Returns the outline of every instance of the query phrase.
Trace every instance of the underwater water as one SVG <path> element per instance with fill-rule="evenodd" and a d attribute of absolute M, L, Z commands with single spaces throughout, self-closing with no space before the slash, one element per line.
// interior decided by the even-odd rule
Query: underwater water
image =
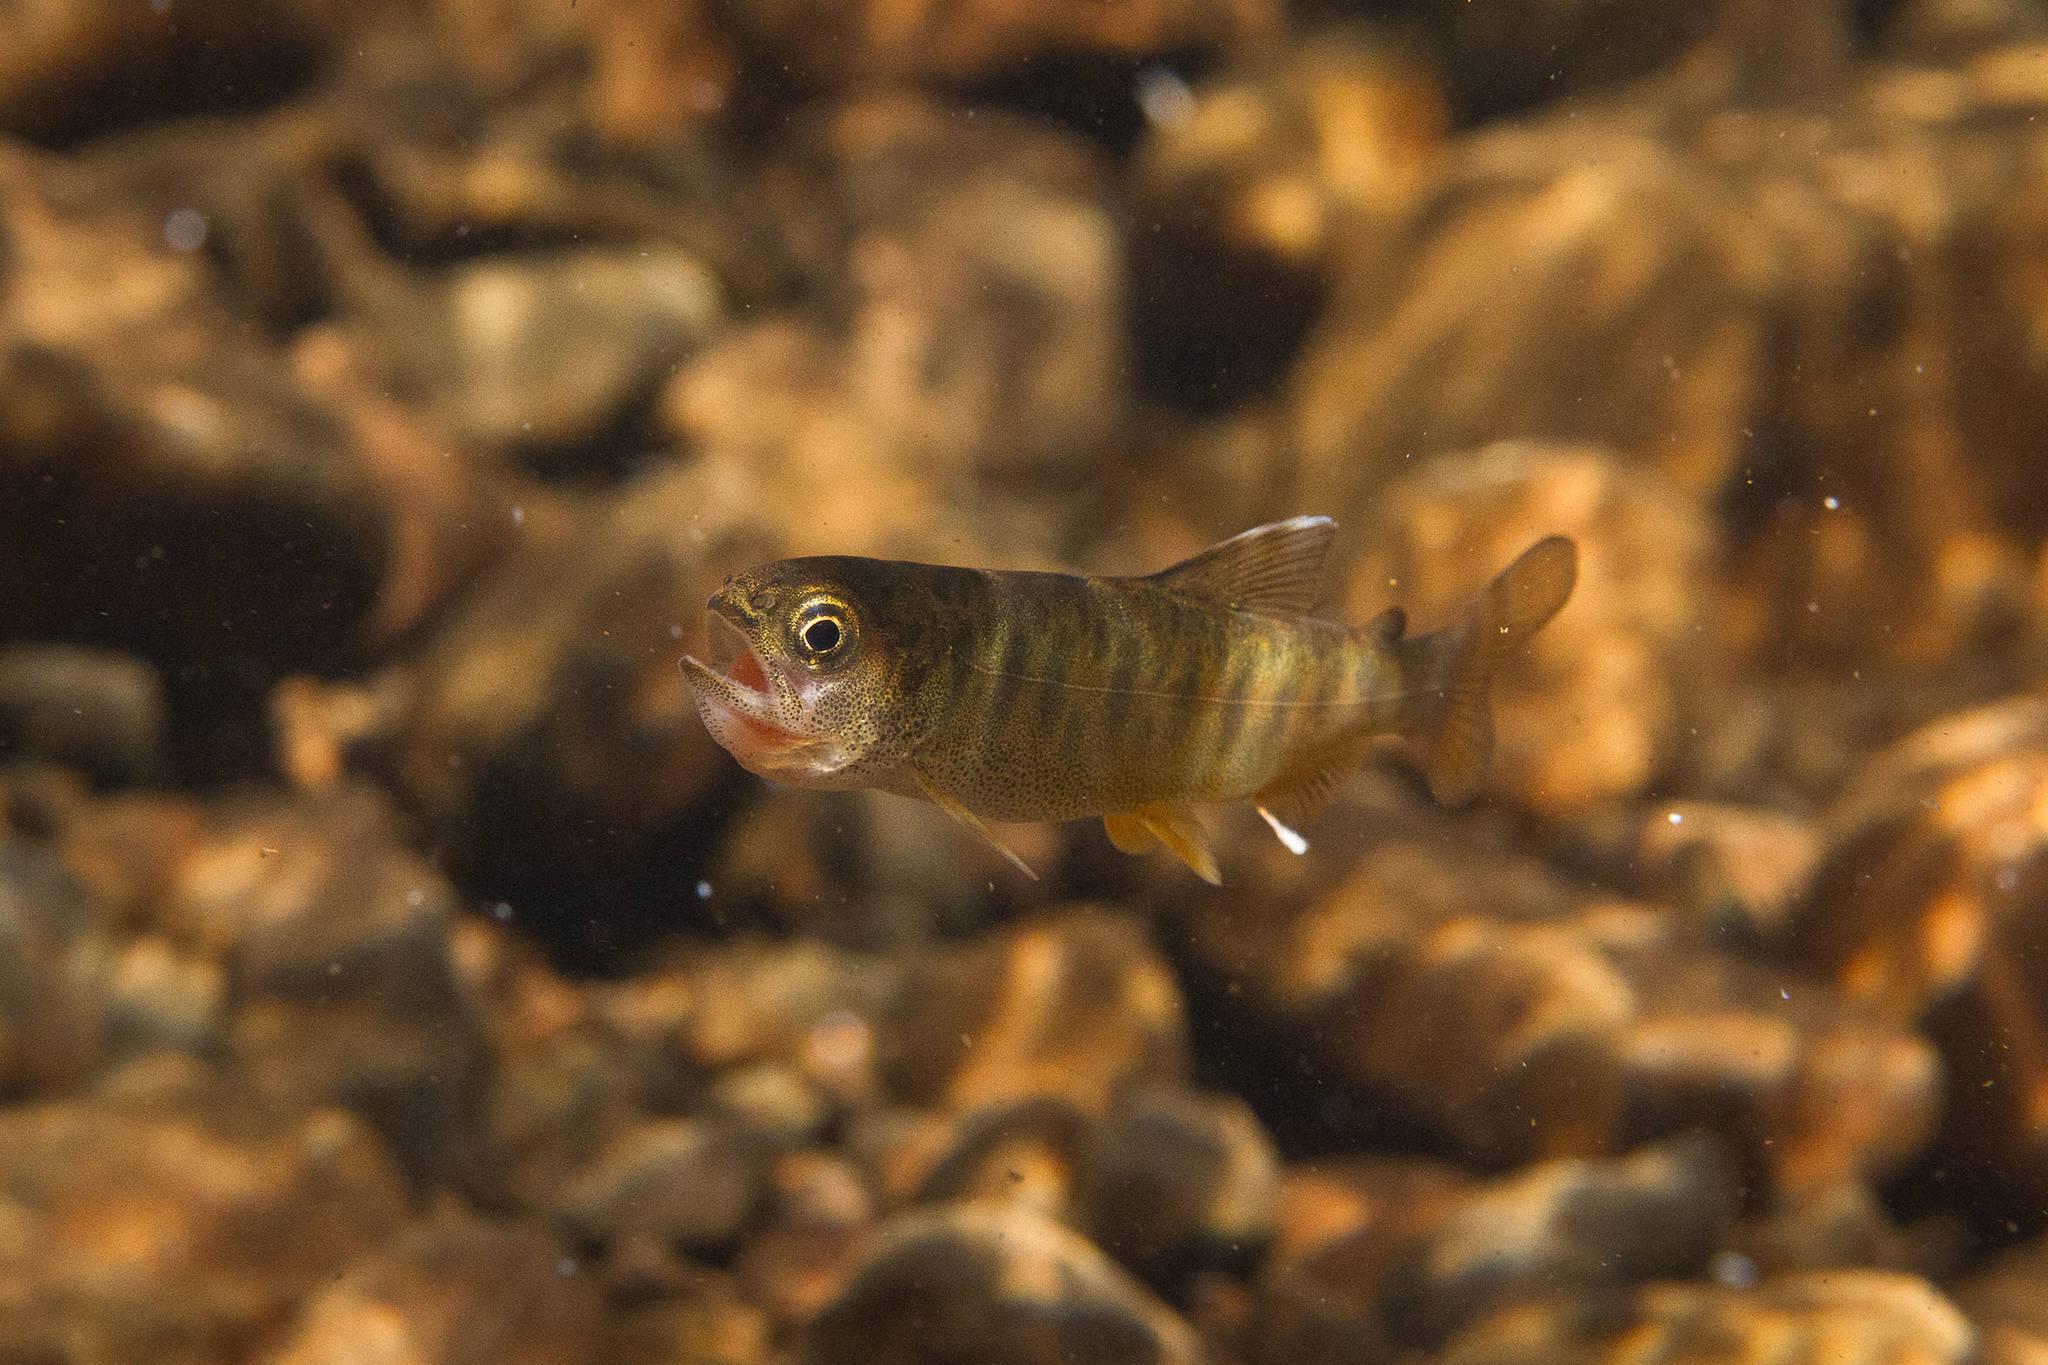
<path fill-rule="evenodd" d="M 2035 1 L 1077 0 L 799 4 L 738 0 L 41 0 L 0 7 L 0 1359 L 50 1365 L 843 1365 L 1429 1365 L 2048 1361 L 2048 9 Z M 1549 535 L 1576 543 L 1576 586 L 1556 618 L 1496 651 L 1491 752 L 1476 799 L 1445 807 L 1441 751 L 1385 737 L 1277 805 L 1307 843 L 1297 855 L 1241 796 L 1136 818 L 969 826 L 1040 756 L 1146 762 L 1147 697 L 1287 677 L 1186 662 L 1247 599 L 1309 620 L 1457 631 L 1504 566 Z M 1181 615 L 1091 588 L 1092 617 L 1034 596 L 980 665 L 953 605 L 914 609 L 898 633 L 839 613 L 796 663 L 705 618 L 727 578 L 784 556 L 835 555 L 1100 576 L 1152 574 L 1250 527 L 1314 514 L 1337 522 L 1312 569 Z M 785 731 L 708 728 L 690 677 L 767 691 L 837 649 L 907 640 L 980 676 L 1062 680 L 1065 702 L 955 689 L 973 791 L 876 778 L 825 791 L 754 776 Z M 1206 848 L 1218 880 L 1116 835 Z"/>

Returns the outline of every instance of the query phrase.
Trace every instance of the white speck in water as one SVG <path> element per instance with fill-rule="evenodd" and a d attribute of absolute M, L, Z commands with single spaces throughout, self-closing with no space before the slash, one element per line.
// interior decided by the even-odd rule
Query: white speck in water
<path fill-rule="evenodd" d="M 668 629 L 669 637 L 673 640 L 678 640 L 682 637 L 683 629 L 679 623 L 671 623 Z"/>
<path fill-rule="evenodd" d="M 2020 880 L 2019 869 L 2015 866 L 2007 865 L 1999 868 L 1993 878 L 1994 884 L 2000 892 L 2010 893 L 2018 888 Z"/>
<path fill-rule="evenodd" d="M 523 505 L 514 505 L 511 509 L 511 518 L 514 525 L 523 525 L 525 514 Z"/>
<path fill-rule="evenodd" d="M 1817 600 L 1810 600 L 1807 605 L 1807 611 L 1811 614 L 1817 614 L 1820 609 L 1820 605 Z"/>
<path fill-rule="evenodd" d="M 1185 121 L 1193 111 L 1195 101 L 1190 87 L 1180 75 L 1168 68 L 1155 66 L 1142 71 L 1137 78 L 1136 100 L 1147 119 L 1156 126 L 1172 126 Z"/>
<path fill-rule="evenodd" d="M 1782 1000 L 1789 1002 L 1789 989 L 1781 987 L 1780 995 Z"/>
<path fill-rule="evenodd" d="M 701 527 L 695 526 L 689 527 L 689 534 L 693 543 L 703 543 L 705 539 L 705 533 Z"/>
<path fill-rule="evenodd" d="M 708 900 L 712 893 L 713 888 L 707 880 L 701 880 L 696 883 L 695 890 L 697 897 L 701 900 Z"/>
<path fill-rule="evenodd" d="M 164 221 L 162 230 L 165 242 L 171 249 L 182 252 L 194 251 L 203 245 L 208 235 L 209 224 L 205 216 L 197 210 L 189 207 L 181 207 L 168 214 Z"/>
<path fill-rule="evenodd" d="M 1823 500 L 1823 504 L 1826 509 L 1832 511 L 1839 510 L 1841 504 L 1839 498 L 1833 495 L 1828 495 Z"/>
<path fill-rule="evenodd" d="M 1676 811 L 1671 811 L 1667 817 L 1668 821 L 1673 825 L 1678 825 L 1683 823 L 1683 813 Z"/>
<path fill-rule="evenodd" d="M 565 1277 L 573 1275 L 578 1268 L 575 1259 L 564 1257 L 559 1260 L 556 1268 L 559 1275 Z"/>
<path fill-rule="evenodd" d="M 171 6 L 171 0 L 149 0 L 149 8 L 153 14 L 161 15 L 167 13 Z"/>
<path fill-rule="evenodd" d="M 512 919 L 514 912 L 513 908 L 508 902 L 500 901 L 492 909 L 492 916 L 500 922 L 508 922 Z"/>
<path fill-rule="evenodd" d="M 412 908 L 418 908 L 425 903 L 425 892 L 419 888 L 413 888 L 407 891 L 406 899 L 407 905 Z"/>
<path fill-rule="evenodd" d="M 330 977 L 339 976 L 342 970 L 341 964 L 337 961 L 330 961 L 327 967 L 327 972 Z"/>
<path fill-rule="evenodd" d="M 1724 1250 L 1716 1254 L 1710 1264 L 1710 1275 L 1718 1283 L 1726 1287 L 1741 1289 L 1751 1288 L 1758 1279 L 1758 1268 L 1751 1258 L 1738 1252 Z"/>

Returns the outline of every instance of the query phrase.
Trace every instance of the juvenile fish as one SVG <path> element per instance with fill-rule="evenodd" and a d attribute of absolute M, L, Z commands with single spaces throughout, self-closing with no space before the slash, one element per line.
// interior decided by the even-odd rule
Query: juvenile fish
<path fill-rule="evenodd" d="M 1540 540 L 1500 573 L 1454 626 L 1409 639 L 1398 607 L 1359 627 L 1312 616 L 1336 527 L 1328 517 L 1302 517 L 1251 529 L 1161 573 L 1131 578 L 982 570 L 850 557 L 804 557 L 768 563 L 732 577 L 708 602 L 708 660 L 682 660 L 708 731 L 751 772 L 796 785 L 836 789 L 873 787 L 934 802 L 1030 872 L 982 823 L 1102 817 L 1114 846 L 1135 854 L 1162 842 L 1208 882 L 1220 877 L 1193 807 L 1249 799 L 1289 849 L 1306 850 L 1298 830 L 1320 810 L 1379 735 L 1417 739 L 1432 792 L 1447 804 L 1470 798 L 1481 784 L 1492 746 L 1489 680 L 1503 658 L 1565 605 L 1576 580 L 1576 547 L 1562 536 Z"/>

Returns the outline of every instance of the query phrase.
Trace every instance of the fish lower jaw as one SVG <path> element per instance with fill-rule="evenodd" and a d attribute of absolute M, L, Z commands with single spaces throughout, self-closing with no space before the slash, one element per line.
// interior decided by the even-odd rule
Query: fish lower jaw
<path fill-rule="evenodd" d="M 804 786 L 831 785 L 831 778 L 847 765 L 839 744 L 793 729 L 715 695 L 699 695 L 699 710 L 708 731 L 744 768 L 764 778 Z"/>

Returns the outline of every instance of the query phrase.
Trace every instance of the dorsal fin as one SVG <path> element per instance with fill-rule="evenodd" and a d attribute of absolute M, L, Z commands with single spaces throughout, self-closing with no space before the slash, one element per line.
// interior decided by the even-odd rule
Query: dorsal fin
<path fill-rule="evenodd" d="M 1314 605 L 1326 582 L 1325 564 L 1337 529 L 1333 519 L 1321 516 L 1303 516 L 1255 527 L 1221 542 L 1195 556 L 1150 576 L 1148 581 L 1175 592 L 1217 600 L 1247 610 L 1285 616 L 1302 616 Z"/>

